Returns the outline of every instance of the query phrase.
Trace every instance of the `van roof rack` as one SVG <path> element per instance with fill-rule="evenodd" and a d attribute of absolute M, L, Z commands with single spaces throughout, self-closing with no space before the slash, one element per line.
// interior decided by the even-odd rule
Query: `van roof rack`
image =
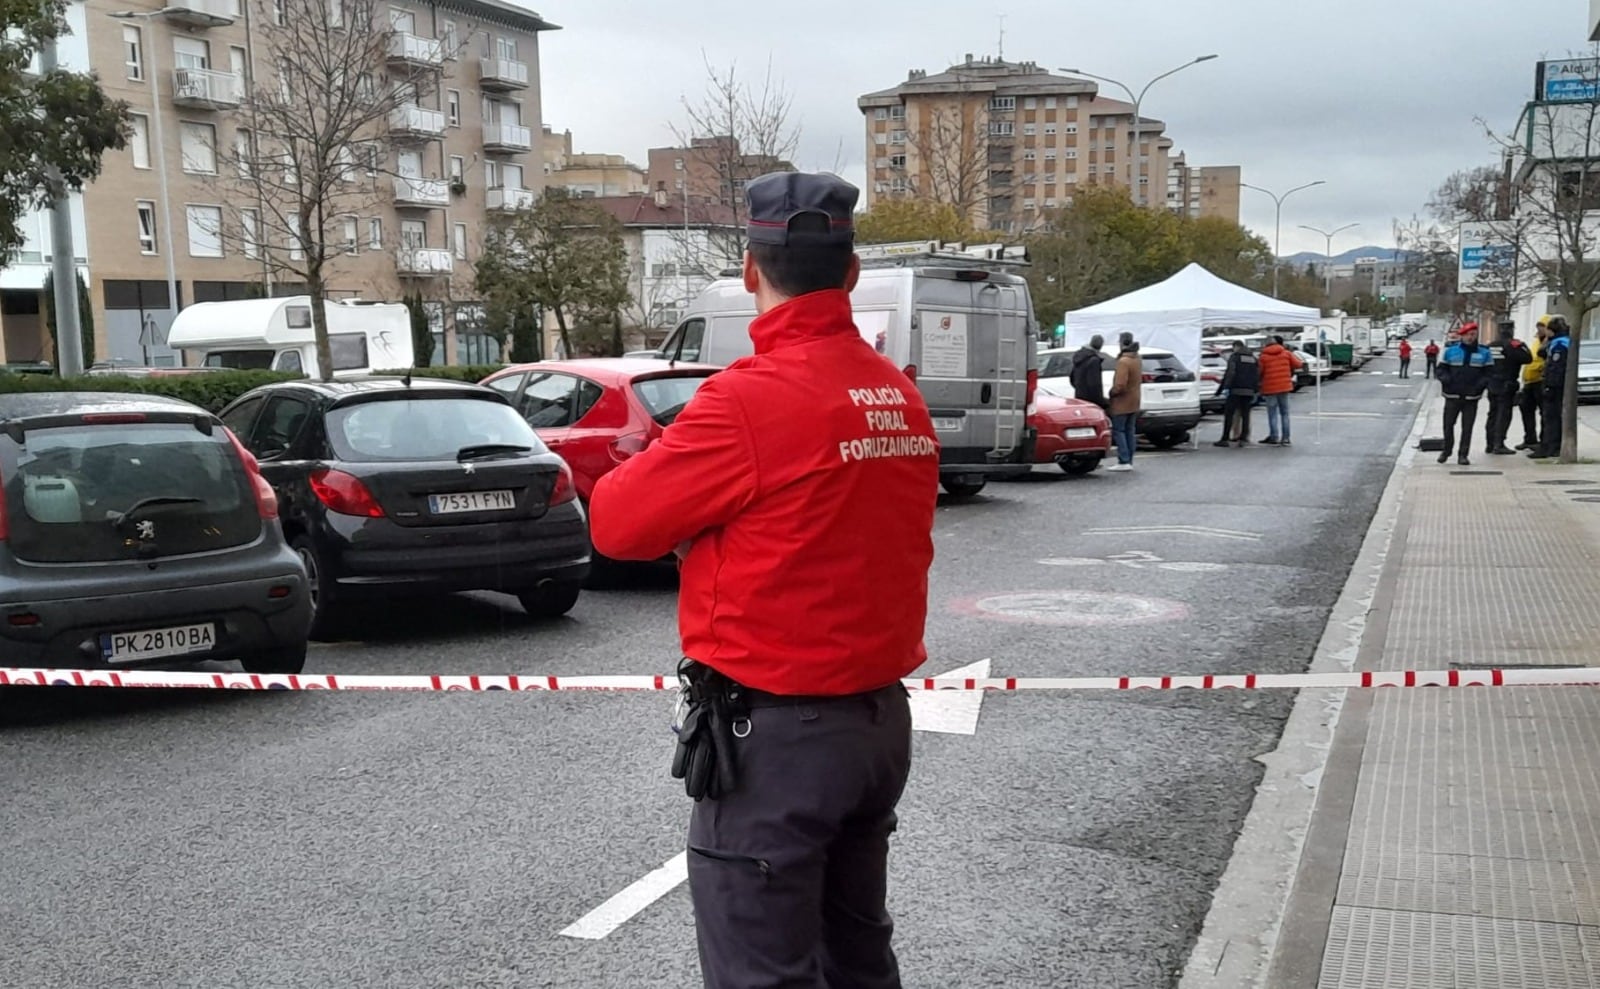
<path fill-rule="evenodd" d="M 857 253 L 865 267 L 904 266 L 910 264 L 934 264 L 1007 268 L 1027 267 L 1030 263 L 1027 246 L 996 243 L 967 245 L 961 242 L 944 242 L 937 240 L 925 240 L 878 244 L 862 245 L 857 248 Z"/>

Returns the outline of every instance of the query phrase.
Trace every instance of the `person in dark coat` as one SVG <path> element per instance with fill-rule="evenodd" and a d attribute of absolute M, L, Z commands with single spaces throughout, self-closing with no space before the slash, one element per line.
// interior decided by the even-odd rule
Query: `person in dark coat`
<path fill-rule="evenodd" d="M 1103 337 L 1097 334 L 1092 337 L 1087 345 L 1081 348 L 1073 355 L 1069 377 L 1075 398 L 1094 403 L 1104 411 L 1109 409 L 1109 402 L 1105 394 L 1103 374 L 1104 368 Z"/>
<path fill-rule="evenodd" d="M 1511 455 L 1515 452 L 1506 446 L 1506 438 L 1513 416 L 1519 384 L 1523 369 L 1533 359 L 1529 349 L 1522 341 L 1515 339 L 1512 327 L 1508 325 L 1499 328 L 1497 342 L 1490 348 L 1493 356 L 1490 368 L 1488 389 L 1489 409 L 1487 424 L 1486 453 L 1496 455 Z"/>
<path fill-rule="evenodd" d="M 1261 378 L 1258 358 L 1243 342 L 1236 339 L 1218 392 L 1227 394 L 1224 417 L 1222 438 L 1213 446 L 1228 447 L 1236 420 L 1239 424 L 1237 444 L 1240 448 L 1250 442 L 1250 423 L 1251 409 L 1259 391 Z"/>
<path fill-rule="evenodd" d="M 1564 427 L 1563 411 L 1567 385 L 1567 369 L 1570 362 L 1571 347 L 1570 328 L 1566 319 L 1561 316 L 1553 316 L 1547 326 L 1549 338 L 1543 349 L 1544 363 L 1541 400 L 1542 426 L 1539 446 L 1529 452 L 1529 457 L 1548 458 L 1560 456 Z"/>

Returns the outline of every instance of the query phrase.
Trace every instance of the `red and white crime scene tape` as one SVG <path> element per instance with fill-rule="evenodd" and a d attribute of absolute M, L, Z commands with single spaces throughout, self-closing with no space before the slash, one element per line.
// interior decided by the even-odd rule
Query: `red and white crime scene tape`
<path fill-rule="evenodd" d="M 678 682 L 674 675 L 607 675 L 579 676 L 499 675 L 277 675 L 192 671 L 0 668 L 0 686 L 278 690 L 467 692 L 512 691 L 524 692 L 569 691 L 629 692 L 677 690 Z M 1600 668 L 1513 668 L 1468 670 L 1110 677 L 907 678 L 902 682 L 911 691 L 1027 691 L 1358 688 L 1547 686 L 1554 685 L 1600 685 Z"/>

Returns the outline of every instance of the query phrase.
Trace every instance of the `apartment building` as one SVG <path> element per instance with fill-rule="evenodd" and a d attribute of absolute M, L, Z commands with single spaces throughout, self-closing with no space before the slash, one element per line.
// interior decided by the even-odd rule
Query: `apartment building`
<path fill-rule="evenodd" d="M 128 148 L 106 155 L 102 175 L 83 192 L 80 251 L 86 260 L 99 357 L 172 365 L 181 358 L 164 343 L 175 310 L 190 303 L 301 291 L 271 270 L 266 253 L 283 248 L 223 222 L 227 151 L 251 141 L 244 96 L 252 78 L 267 78 L 263 39 L 285 15 L 285 0 L 88 0 L 72 4 L 69 19 L 76 32 L 62 54 L 69 68 L 95 70 L 108 96 L 128 102 L 132 117 Z M 436 360 L 467 363 L 497 358 L 499 344 L 486 336 L 470 275 L 489 215 L 530 205 L 545 181 L 534 136 L 541 133 L 538 35 L 559 28 L 527 9 L 504 0 L 394 0 L 378 8 L 393 28 L 386 66 L 371 66 L 374 77 L 427 75 L 431 82 L 391 114 L 383 161 L 372 168 L 381 192 L 370 208 L 343 219 L 347 252 L 334 264 L 330 284 L 333 295 L 395 301 L 414 288 L 427 300 L 435 319 Z M 28 359 L 25 335 L 6 332 L 7 360 Z"/>
<path fill-rule="evenodd" d="M 737 137 L 723 135 L 693 138 L 687 147 L 661 147 L 649 149 L 647 153 L 647 188 L 652 194 L 663 190 L 675 198 L 687 195 L 690 199 L 725 205 L 741 211 L 745 184 L 750 180 L 770 172 L 795 170 L 793 163 L 777 155 L 746 151 Z"/>
<path fill-rule="evenodd" d="M 647 193 L 645 170 L 619 154 L 574 153 L 571 130 L 556 133 L 546 124 L 540 138 L 546 188 L 563 188 L 578 197 L 638 196 Z"/>
<path fill-rule="evenodd" d="M 1172 212 L 1194 218 L 1215 217 L 1237 224 L 1239 219 L 1242 172 L 1239 166 L 1190 166 L 1182 152 L 1170 160 L 1167 179 L 1166 206 Z"/>
<path fill-rule="evenodd" d="M 1132 104 L 1104 97 L 1092 80 L 1053 74 L 1034 63 L 970 56 L 936 75 L 915 69 L 896 87 L 860 96 L 858 106 L 865 118 L 868 177 L 866 200 L 868 208 L 887 197 L 918 196 L 955 204 L 978 227 L 1017 233 L 1039 223 L 1049 210 L 1068 205 L 1080 184 L 1131 188 L 1136 201 L 1158 202 L 1172 144 L 1161 121 L 1142 116 L 1135 129 Z M 1137 151 L 1130 141 L 1137 132 Z"/>

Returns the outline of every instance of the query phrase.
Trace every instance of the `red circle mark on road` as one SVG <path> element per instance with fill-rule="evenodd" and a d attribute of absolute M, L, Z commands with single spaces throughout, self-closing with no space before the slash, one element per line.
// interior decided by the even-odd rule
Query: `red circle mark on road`
<path fill-rule="evenodd" d="M 1189 616 L 1189 607 L 1181 602 L 1122 593 L 1075 590 L 1035 590 L 984 595 L 956 600 L 951 605 L 953 610 L 972 616 L 996 620 L 1067 627 L 1100 627 L 1157 623 L 1181 620 Z"/>

